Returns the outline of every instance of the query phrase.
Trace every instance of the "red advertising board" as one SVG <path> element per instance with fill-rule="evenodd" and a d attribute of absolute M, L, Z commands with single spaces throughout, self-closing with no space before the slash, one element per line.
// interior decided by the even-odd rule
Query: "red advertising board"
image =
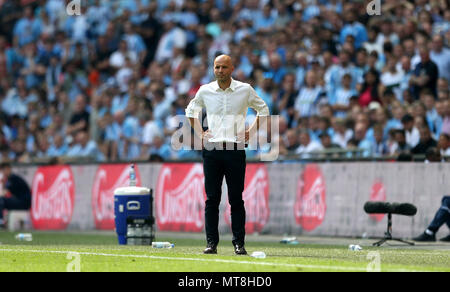
<path fill-rule="evenodd" d="M 243 197 L 246 213 L 246 233 L 249 234 L 256 232 L 260 232 L 268 221 L 270 216 L 269 201 L 269 177 L 266 165 L 262 163 L 260 164 L 247 164 Z M 231 225 L 231 209 L 228 203 L 226 205 L 225 220 L 230 227 Z"/>
<path fill-rule="evenodd" d="M 204 209 L 206 197 L 204 186 L 204 177 L 202 164 L 197 163 L 193 164 L 188 163 L 184 164 L 168 163 L 163 165 L 159 173 L 155 194 L 156 219 L 158 230 L 169 231 L 178 231 L 201 232 L 204 226 Z"/>
<path fill-rule="evenodd" d="M 32 203 L 31 216 L 33 227 L 39 230 L 62 230 L 66 229 L 71 220 L 73 214 L 75 198 L 75 188 L 73 176 L 71 168 L 67 166 L 44 166 L 37 169 L 32 182 Z"/>
<path fill-rule="evenodd" d="M 296 201 L 294 207 L 294 213 L 297 224 L 307 231 L 312 231 L 322 224 L 325 217 L 327 207 L 326 204 L 326 189 L 324 177 L 318 165 L 312 164 L 308 164 L 305 168 L 298 182 Z"/>
<path fill-rule="evenodd" d="M 129 178 L 130 164 L 108 164 L 99 166 L 95 176 L 92 188 L 92 208 L 96 229 L 105 230 L 112 230 L 115 228 L 114 217 L 114 192 L 117 188 L 129 186 Z M 141 178 L 138 166 L 135 164 L 136 182 L 136 186 L 141 186 Z"/>

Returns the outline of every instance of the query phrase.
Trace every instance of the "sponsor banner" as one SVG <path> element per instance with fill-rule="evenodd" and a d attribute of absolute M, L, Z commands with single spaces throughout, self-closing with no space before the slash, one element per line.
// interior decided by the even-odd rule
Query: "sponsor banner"
<path fill-rule="evenodd" d="M 32 182 L 32 204 L 31 215 L 33 227 L 40 230 L 65 230 L 71 221 L 74 208 L 75 194 L 74 180 L 71 168 L 67 166 L 45 166 L 38 168 L 34 175 Z"/>
<path fill-rule="evenodd" d="M 92 189 L 92 210 L 96 229 L 103 230 L 113 230 L 115 227 L 114 216 L 114 192 L 117 188 L 129 186 L 130 183 L 129 178 L 130 164 L 106 164 L 99 166 L 94 179 Z M 141 186 L 141 178 L 138 165 L 135 165 L 136 181 L 136 186 Z"/>
<path fill-rule="evenodd" d="M 246 233 L 249 234 L 262 231 L 269 219 L 270 214 L 269 199 L 269 175 L 265 164 L 259 163 L 261 164 L 248 164 L 246 170 L 246 175 L 245 179 L 243 197 L 246 213 L 246 226 L 245 224 Z M 231 206 L 227 203 L 224 217 L 227 225 L 231 227 Z"/>
<path fill-rule="evenodd" d="M 369 201 L 380 201 L 385 202 L 386 200 L 386 191 L 383 182 L 379 181 L 375 181 L 371 188 L 370 197 Z M 373 220 L 377 222 L 378 222 L 382 221 L 385 216 L 385 214 L 370 214 L 369 217 Z"/>
<path fill-rule="evenodd" d="M 326 190 L 324 177 L 318 165 L 312 164 L 306 166 L 298 182 L 296 201 L 294 205 L 294 212 L 296 223 L 302 226 L 303 229 L 307 231 L 312 231 L 322 224 L 323 220 L 324 220 L 327 208 L 326 203 Z"/>
<path fill-rule="evenodd" d="M 418 213 L 413 218 L 406 216 L 394 216 L 393 236 L 410 238 L 421 233 L 431 221 L 439 207 L 443 196 L 448 195 L 450 163 L 431 164 L 415 163 L 402 164 L 366 162 L 309 164 L 276 162 L 278 163 L 263 163 L 267 171 L 269 193 L 267 202 L 262 180 L 261 163 L 247 163 L 247 177 L 244 196 L 248 214 L 247 221 L 253 223 L 246 226 L 248 231 L 279 235 L 289 234 L 296 235 L 370 237 L 382 237 L 386 229 L 386 218 L 375 220 L 363 211 L 364 203 L 369 200 L 385 200 L 391 202 L 409 202 L 417 205 Z M 45 167 L 27 166 L 14 167 L 13 171 L 19 174 L 29 183 L 33 193 L 32 219 L 35 229 L 81 230 L 112 229 L 113 211 L 112 205 L 115 183 L 127 185 L 128 172 L 125 164 L 119 167 L 100 165 L 49 166 Z M 175 163 L 169 164 L 141 163 L 137 172 L 138 183 L 154 190 L 154 212 L 157 230 L 204 232 L 204 206 L 205 198 L 203 169 L 201 163 Z M 219 228 L 224 234 L 231 231 L 227 222 L 227 200 L 222 198 Z M 444 237 L 446 229 L 442 227 L 437 236 Z"/>
<path fill-rule="evenodd" d="M 168 163 L 163 165 L 159 173 L 155 192 L 156 218 L 157 226 L 158 230 L 173 231 L 202 232 L 204 227 L 204 211 L 206 196 L 204 188 L 204 177 L 202 164 L 196 163 L 177 164 L 175 163 Z"/>

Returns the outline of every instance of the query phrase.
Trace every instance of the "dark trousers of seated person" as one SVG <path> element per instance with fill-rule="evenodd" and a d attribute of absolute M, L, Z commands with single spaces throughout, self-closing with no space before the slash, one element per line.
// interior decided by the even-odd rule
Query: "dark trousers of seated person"
<path fill-rule="evenodd" d="M 19 198 L 12 196 L 14 197 L 1 197 L 0 200 L 0 220 L 4 219 L 3 218 L 3 211 L 6 210 L 29 210 L 31 207 L 31 202 L 28 200 L 19 199 Z"/>
<path fill-rule="evenodd" d="M 246 164 L 246 155 L 244 150 L 203 150 L 202 155 L 205 180 L 205 189 L 207 197 L 205 205 L 205 227 L 207 243 L 210 245 L 217 245 L 219 242 L 219 234 L 218 230 L 219 218 L 219 208 L 222 192 L 222 184 L 224 176 L 228 189 L 228 198 L 231 208 L 232 233 L 233 235 L 232 244 L 241 246 L 245 243 L 245 226 L 246 214 L 242 195 L 244 187 Z"/>
<path fill-rule="evenodd" d="M 450 229 L 450 196 L 444 196 L 441 203 L 441 206 L 435 215 L 434 219 L 433 220 L 430 224 L 428 228 L 431 231 L 435 233 L 439 230 L 442 225 L 446 224 Z"/>

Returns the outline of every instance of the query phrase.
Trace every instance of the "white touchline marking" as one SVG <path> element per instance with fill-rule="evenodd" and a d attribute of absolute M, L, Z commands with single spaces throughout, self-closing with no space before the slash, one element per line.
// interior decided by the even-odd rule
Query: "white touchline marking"
<path fill-rule="evenodd" d="M 134 255 L 98 253 L 89 252 L 69 251 L 41 250 L 13 249 L 0 249 L 0 252 L 20 252 L 39 253 L 43 253 L 66 254 L 71 252 L 83 255 L 97 256 L 114 257 L 143 258 L 166 260 L 191 261 L 206 262 L 213 262 L 237 264 L 246 264 L 266 266 L 292 267 L 297 268 L 325 269 L 339 270 L 348 271 L 366 271 L 366 268 L 358 267 L 325 266 L 319 265 L 312 265 L 294 264 L 280 263 L 245 261 L 241 261 L 218 259 L 208 259 L 196 258 L 176 257 L 155 256 L 145 255 Z M 400 269 L 389 269 L 389 271 L 398 272 L 415 272 L 414 270 Z"/>

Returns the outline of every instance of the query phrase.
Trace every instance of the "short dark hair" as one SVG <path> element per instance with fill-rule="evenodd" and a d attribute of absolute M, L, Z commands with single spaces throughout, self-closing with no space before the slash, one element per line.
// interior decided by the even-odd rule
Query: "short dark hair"
<path fill-rule="evenodd" d="M 8 162 L 1 162 L 0 165 L 0 170 L 2 170 L 6 168 L 11 168 L 11 164 Z"/>
<path fill-rule="evenodd" d="M 449 142 L 450 140 L 450 135 L 445 133 L 441 133 L 440 136 L 446 138 Z"/>
<path fill-rule="evenodd" d="M 409 122 L 414 121 L 414 120 L 413 116 L 409 114 L 406 114 L 402 117 L 401 122 L 401 123 L 405 123 Z"/>
<path fill-rule="evenodd" d="M 395 134 L 400 134 L 405 137 L 406 135 L 405 130 L 403 129 L 396 129 L 395 132 Z"/>

